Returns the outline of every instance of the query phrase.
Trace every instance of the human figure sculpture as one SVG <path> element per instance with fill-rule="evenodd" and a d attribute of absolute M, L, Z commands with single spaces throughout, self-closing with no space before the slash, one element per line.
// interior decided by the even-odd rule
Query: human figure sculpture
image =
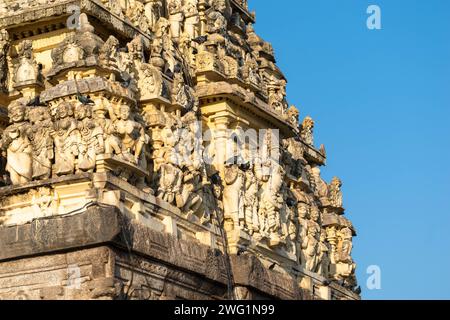
<path fill-rule="evenodd" d="M 121 142 L 117 135 L 114 134 L 114 129 L 113 124 L 111 120 L 107 118 L 108 109 L 102 104 L 97 104 L 92 107 L 93 117 L 93 121 L 95 126 L 100 128 L 103 133 L 104 149 L 105 154 L 115 155 L 121 155 L 122 151 L 121 146 Z"/>
<path fill-rule="evenodd" d="M 228 23 L 226 16 L 226 12 L 228 8 L 228 4 L 227 0 L 217 0 L 212 2 L 212 6 L 211 10 L 207 15 L 207 32 L 211 34 L 219 34 L 225 37 Z"/>
<path fill-rule="evenodd" d="M 171 125 L 167 125 L 161 132 L 161 136 L 164 143 L 163 147 L 156 151 L 154 155 L 154 169 L 158 176 L 158 189 L 157 196 L 163 200 L 170 203 L 174 203 L 176 195 L 180 193 L 183 175 L 182 171 L 180 168 L 180 160 L 176 151 L 175 147 L 179 141 L 179 137 L 173 132 Z"/>
<path fill-rule="evenodd" d="M 243 215 L 244 209 L 244 192 L 245 174 L 240 168 L 238 164 L 234 163 L 227 163 L 225 167 L 224 189 L 223 194 L 223 201 L 225 218 L 230 222 L 232 221 L 235 227 L 238 228 L 240 219 Z"/>
<path fill-rule="evenodd" d="M 338 208 L 342 208 L 343 204 L 343 197 L 341 189 L 342 185 L 342 183 L 340 179 L 336 177 L 334 177 L 331 182 L 329 188 L 329 198 L 330 202 L 334 207 Z"/>
<path fill-rule="evenodd" d="M 278 245 L 280 240 L 281 223 L 280 218 L 280 212 L 283 202 L 283 198 L 280 192 L 282 187 L 284 176 L 284 170 L 280 165 L 272 160 L 268 160 L 270 161 L 265 165 L 269 166 L 269 173 L 266 177 L 263 183 L 259 213 L 266 221 L 264 231 L 270 234 L 269 235 L 273 246 Z"/>
<path fill-rule="evenodd" d="M 114 133 L 121 140 L 121 155 L 122 159 L 131 163 L 138 165 L 142 155 L 144 146 L 147 141 L 147 138 L 143 126 L 139 123 L 133 120 L 130 107 L 126 105 L 120 105 L 115 111 L 110 106 L 110 117 L 112 117 Z"/>
<path fill-rule="evenodd" d="M 328 196 L 328 192 L 329 192 L 327 183 L 321 178 L 320 173 L 320 168 L 317 166 L 315 166 L 311 168 L 312 176 L 314 178 L 315 184 L 315 188 L 317 193 L 320 198 L 325 198 Z"/>
<path fill-rule="evenodd" d="M 309 145 L 312 146 L 314 145 L 314 135 L 313 137 L 314 122 L 312 118 L 308 116 L 304 119 L 304 120 L 302 124 L 301 133 L 301 137 L 304 142 Z"/>
<path fill-rule="evenodd" d="M 179 38 L 181 34 L 181 27 L 184 17 L 182 2 L 181 0 L 170 0 L 168 7 L 169 13 L 169 20 L 171 28 L 170 27 L 171 33 L 171 37 L 175 40 Z"/>
<path fill-rule="evenodd" d="M 152 31 L 155 31 L 155 27 L 157 22 L 161 16 L 162 12 L 162 9 L 163 5 L 161 0 L 147 0 L 147 1 L 144 6 L 145 14 L 147 18 L 149 26 Z"/>
<path fill-rule="evenodd" d="M 2 150 L 6 151 L 7 155 L 7 162 L 6 169 L 9 173 L 11 182 L 14 185 L 26 183 L 31 181 L 33 176 L 32 157 L 33 149 L 29 137 L 31 133 L 31 127 L 28 121 L 26 121 L 26 101 L 23 99 L 19 99 L 12 102 L 8 107 L 8 114 L 11 125 L 4 130 L 2 138 L 0 142 L 0 146 Z"/>
<path fill-rule="evenodd" d="M 302 247 L 303 255 L 305 258 L 304 265 L 307 271 L 315 271 L 317 266 L 318 260 L 318 247 L 319 243 L 318 238 L 318 228 L 313 222 L 308 225 L 307 233 L 306 237 L 302 240 Z"/>
<path fill-rule="evenodd" d="M 75 107 L 75 117 L 77 121 L 77 127 L 81 138 L 78 145 L 79 152 L 78 157 L 77 170 L 84 172 L 93 172 L 95 168 L 97 154 L 102 154 L 105 152 L 104 135 L 102 127 L 96 126 L 95 122 L 92 118 L 92 111 L 91 106 L 80 104 Z"/>
<path fill-rule="evenodd" d="M 79 153 L 78 146 L 80 139 L 80 133 L 77 127 L 76 121 L 73 117 L 73 105 L 69 102 L 61 102 L 56 108 L 53 136 L 55 148 L 55 156 L 54 175 L 59 176 L 73 174 L 75 169 L 75 160 Z"/>
<path fill-rule="evenodd" d="M 184 31 L 188 34 L 191 39 L 195 38 L 199 35 L 198 34 L 199 14 L 197 6 L 198 6 L 198 0 L 186 0 L 183 9 L 184 14 L 185 18 L 184 27 Z"/>
<path fill-rule="evenodd" d="M 351 254 L 353 246 L 352 241 L 352 230 L 347 227 L 343 227 L 339 232 L 340 241 L 338 247 L 339 262 L 347 263 L 351 264 L 352 262 Z"/>
<path fill-rule="evenodd" d="M 329 245 L 327 241 L 326 240 L 326 233 L 324 229 L 322 229 L 320 233 L 320 240 L 318 246 L 318 260 L 317 273 L 328 279 L 330 275 L 330 266 L 331 262 L 330 257 L 331 250 Z"/>
<path fill-rule="evenodd" d="M 245 172 L 245 189 L 244 200 L 245 210 L 245 220 L 242 222 L 245 224 L 245 228 L 249 233 L 251 235 L 259 230 L 258 203 L 258 199 L 259 183 L 254 171 L 253 168 L 251 168 Z"/>
<path fill-rule="evenodd" d="M 29 111 L 29 117 L 31 124 L 31 132 L 30 139 L 32 143 L 33 151 L 33 180 L 47 179 L 51 177 L 52 167 L 52 160 L 54 159 L 53 142 L 52 134 L 53 130 L 53 125 L 47 109 L 46 107 L 35 107 Z"/>

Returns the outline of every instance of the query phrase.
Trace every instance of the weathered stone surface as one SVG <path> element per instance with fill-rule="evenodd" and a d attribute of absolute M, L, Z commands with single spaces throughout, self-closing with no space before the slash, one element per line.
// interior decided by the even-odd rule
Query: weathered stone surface
<path fill-rule="evenodd" d="M 27 291 L 8 290 L 8 283 L 0 281 L 0 292 L 11 298 L 27 296 L 38 299 L 102 299 L 125 298 L 148 299 L 264 298 L 287 299 L 358 299 L 355 264 L 351 256 L 355 228 L 345 217 L 342 181 L 335 176 L 329 184 L 322 179 L 319 168 L 327 163 L 325 147 L 316 145 L 314 120 L 289 103 L 286 91 L 287 80 L 276 64 L 274 48 L 254 32 L 255 15 L 249 12 L 247 0 L 153 0 L 149 1 L 87 0 L 42 1 L 5 0 L 0 3 L 0 262 L 14 275 L 5 277 L 20 289 L 27 265 L 43 265 L 46 259 L 59 272 L 55 279 L 45 278 L 54 274 L 53 269 L 32 271 L 40 280 L 36 288 L 26 282 Z M 82 288 L 70 290 L 61 273 L 64 267 L 76 272 Z M 61 258 L 71 256 L 85 267 L 78 270 L 60 263 Z M 108 269 L 81 256 L 84 251 L 90 256 L 100 252 Z M 17 274 L 11 268 L 18 263 Z"/>

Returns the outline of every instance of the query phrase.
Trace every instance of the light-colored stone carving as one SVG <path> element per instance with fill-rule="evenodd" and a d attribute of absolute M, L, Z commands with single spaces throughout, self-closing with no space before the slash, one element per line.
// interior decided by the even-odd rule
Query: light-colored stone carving
<path fill-rule="evenodd" d="M 103 139 L 99 139 L 99 150 L 103 150 L 107 154 L 112 154 L 121 155 L 121 143 L 119 137 L 114 134 L 115 130 L 111 119 L 107 118 L 108 113 L 108 109 L 105 103 L 93 105 L 92 109 L 93 115 L 93 119 L 95 130 L 103 132 Z M 101 147 L 101 140 L 103 140 L 103 144 L 104 148 Z"/>
<path fill-rule="evenodd" d="M 33 152 L 33 148 L 29 138 L 32 129 L 28 121 L 27 123 L 26 100 L 20 99 L 11 103 L 8 108 L 8 113 L 11 124 L 3 133 L 0 145 L 2 150 L 6 150 L 7 156 L 7 161 L 6 170 L 9 172 L 11 181 L 13 185 L 22 184 L 31 181 L 33 174 L 32 156 Z"/>
<path fill-rule="evenodd" d="M 307 228 L 307 232 L 306 236 L 302 241 L 302 245 L 303 255 L 305 259 L 304 263 L 305 267 L 308 271 L 315 271 L 318 265 L 319 243 L 318 239 L 319 237 L 319 229 L 315 223 L 309 223 Z"/>
<path fill-rule="evenodd" d="M 184 31 L 188 34 L 191 39 L 196 38 L 198 35 L 198 31 L 200 19 L 199 17 L 198 6 L 198 0 L 185 0 L 185 3 L 183 9 L 185 19 L 184 26 Z"/>
<path fill-rule="evenodd" d="M 18 61 L 16 65 L 15 71 L 14 84 L 17 87 L 32 83 L 42 83 L 41 67 L 35 61 L 33 55 L 33 48 L 31 40 L 24 40 L 19 44 L 18 49 Z"/>
<path fill-rule="evenodd" d="M 313 146 L 314 144 L 314 135 L 313 137 L 314 122 L 312 118 L 308 116 L 303 121 L 301 131 L 301 137 L 304 142 L 309 145 Z"/>
<path fill-rule="evenodd" d="M 61 102 L 56 108 L 53 136 L 55 148 L 55 163 L 53 173 L 54 175 L 59 176 L 70 174 L 73 174 L 75 170 L 75 160 L 79 153 L 78 145 L 81 139 L 80 133 L 77 127 L 76 121 L 74 118 L 74 108 L 72 104 L 68 102 Z"/>
<path fill-rule="evenodd" d="M 137 0 L 129 0 L 126 2 L 128 2 L 126 6 L 125 13 L 126 17 L 129 18 L 132 23 L 135 27 L 137 27 L 144 32 L 148 32 L 150 26 L 149 23 L 147 15 L 145 13 L 145 9 L 144 5 L 141 1 Z"/>
<path fill-rule="evenodd" d="M 160 18 L 162 14 L 162 11 L 163 5 L 161 0 L 146 0 L 144 8 L 145 8 L 145 15 L 147 18 L 149 26 L 152 31 L 155 31 L 155 27 L 157 22 Z"/>
<path fill-rule="evenodd" d="M 47 107 L 35 107 L 29 111 L 29 119 L 31 123 L 30 139 L 33 149 L 33 179 L 37 180 L 50 178 L 52 170 L 52 162 L 54 158 L 53 143 L 52 132 L 53 134 L 53 125 Z"/>
<path fill-rule="evenodd" d="M 280 210 L 283 203 L 283 198 L 281 193 L 280 193 L 284 177 L 284 169 L 279 164 L 270 160 L 262 165 L 267 167 L 267 174 L 263 178 L 261 199 L 260 200 L 259 214 L 262 234 L 269 236 L 269 244 L 273 247 L 279 245 L 281 240 L 280 238 L 281 230 Z"/>
<path fill-rule="evenodd" d="M 174 39 L 180 38 L 181 32 L 182 23 L 184 19 L 183 6 L 182 0 L 169 0 L 168 8 L 169 12 L 169 18 L 171 29 L 171 37 Z"/>
<path fill-rule="evenodd" d="M 143 148 L 146 143 L 148 143 L 148 137 L 145 133 L 143 126 L 139 123 L 133 120 L 133 115 L 131 109 L 128 105 L 123 104 L 116 107 L 117 108 L 110 107 L 109 113 L 112 121 L 114 135 L 118 136 L 121 143 L 121 153 L 120 155 L 122 159 L 137 165 L 142 165 Z"/>
<path fill-rule="evenodd" d="M 84 0 L 80 2 L 82 11 L 79 29 L 65 29 L 56 13 L 66 12 L 65 4 L 50 0 L 10 0 L 0 4 L 0 158 L 0 224 L 11 226 L 70 213 L 79 213 L 98 205 L 90 216 L 103 215 L 110 209 L 119 212 L 140 227 L 133 229 L 140 238 L 134 245 L 156 250 L 165 245 L 160 240 L 150 243 L 146 232 L 150 230 L 159 236 L 171 233 L 184 252 L 207 257 L 207 263 L 222 255 L 228 260 L 251 259 L 251 281 L 256 281 L 260 294 L 270 287 L 274 297 L 281 284 L 285 292 L 311 291 L 316 282 L 335 282 L 315 296 L 329 297 L 325 292 L 355 298 L 355 264 L 351 256 L 355 229 L 345 217 L 342 201 L 341 181 L 335 177 L 329 185 L 322 179 L 320 171 L 326 160 L 325 148 L 314 146 L 314 121 L 309 117 L 299 120 L 299 110 L 289 104 L 286 94 L 287 80 L 277 66 L 273 46 L 257 35 L 253 27 L 255 16 L 249 12 L 247 0 Z M 110 284 L 105 291 L 93 290 L 86 296 L 96 298 L 111 298 L 117 295 L 138 298 L 139 294 L 123 293 L 123 289 L 135 290 L 138 286 L 132 283 Z M 221 261 L 218 265 L 227 267 L 215 276 L 213 283 L 232 283 L 234 268 Z M 237 297 L 245 299 L 255 297 L 251 283 L 244 289 L 239 287 L 234 290 Z M 187 243 L 204 243 L 211 252 L 198 254 L 197 247 L 185 247 Z M 49 232 L 48 238 L 36 239 L 39 245 L 60 237 L 60 232 Z M 148 288 L 145 296 L 165 298 L 167 293 Z M 172 259 L 184 268 L 196 259 L 184 259 L 181 255 Z M 279 135 L 275 142 L 269 140 L 275 136 L 257 131 L 277 128 Z M 47 226 L 39 221 L 33 224 L 38 235 Z M 86 234 L 99 227 L 93 223 L 85 224 Z M 277 275 L 277 286 L 272 284 L 271 272 Z M 151 266 L 150 270 L 165 272 L 163 267 Z M 241 138 L 239 133 L 256 132 Z M 232 156 L 226 152 L 232 143 Z M 140 267 L 148 268 L 145 258 Z M 301 283 L 292 283 L 300 275 Z M 203 267 L 203 261 L 192 269 Z M 8 104 L 9 120 L 5 111 Z"/>
<path fill-rule="evenodd" d="M 244 193 L 245 177 L 245 173 L 236 162 L 235 164 L 229 164 L 225 166 L 224 181 L 224 187 L 223 198 L 224 210 L 225 218 L 229 224 L 234 225 L 235 228 L 239 228 L 239 221 L 245 216 L 244 209 Z"/>
<path fill-rule="evenodd" d="M 343 198 L 341 190 L 342 183 L 340 179 L 336 177 L 334 177 L 331 182 L 329 188 L 329 196 L 330 202 L 334 207 L 338 208 L 342 208 L 343 206 Z"/>
<path fill-rule="evenodd" d="M 79 104 L 75 107 L 74 114 L 77 121 L 77 128 L 79 132 L 80 138 L 78 142 L 78 153 L 77 170 L 84 172 L 93 172 L 95 168 L 97 154 L 104 154 L 105 152 L 104 133 L 101 126 L 96 126 L 95 122 L 92 118 L 92 107 L 88 105 Z"/>
<path fill-rule="evenodd" d="M 330 256 L 331 252 L 330 245 L 327 241 L 326 238 L 326 233 L 324 229 L 321 229 L 320 233 L 320 237 L 318 253 L 318 264 L 317 273 L 328 279 L 330 278 L 330 267 L 331 263 Z"/>

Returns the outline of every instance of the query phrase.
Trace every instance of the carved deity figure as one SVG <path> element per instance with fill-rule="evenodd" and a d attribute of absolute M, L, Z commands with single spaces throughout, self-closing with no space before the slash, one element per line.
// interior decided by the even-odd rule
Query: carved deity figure
<path fill-rule="evenodd" d="M 227 28 L 228 22 L 226 17 L 227 11 L 229 7 L 227 0 L 217 0 L 212 2 L 212 6 L 211 10 L 207 15 L 207 32 L 211 34 L 217 34 L 226 35 Z"/>
<path fill-rule="evenodd" d="M 92 118 L 92 111 L 91 106 L 80 104 L 75 107 L 75 117 L 77 121 L 77 127 L 81 138 L 78 144 L 78 157 L 77 170 L 84 172 L 93 172 L 95 168 L 97 154 L 102 154 L 105 152 L 104 135 L 102 128 L 100 126 L 96 126 L 95 122 Z"/>
<path fill-rule="evenodd" d="M 314 122 L 312 118 L 308 116 L 306 116 L 302 124 L 301 133 L 301 137 L 304 142 L 309 145 L 312 146 L 314 145 L 314 135 L 313 137 Z"/>
<path fill-rule="evenodd" d="M 177 39 L 180 37 L 181 33 L 181 28 L 184 17 L 182 0 L 169 0 L 168 8 L 169 14 L 169 20 L 171 28 L 170 27 L 171 32 L 171 36 L 173 39 Z"/>
<path fill-rule="evenodd" d="M 80 134 L 77 128 L 76 121 L 73 116 L 73 105 L 68 102 L 61 102 L 56 108 L 53 137 L 55 148 L 55 156 L 54 175 L 60 176 L 64 175 L 73 174 L 75 169 L 75 161 L 78 154 L 78 144 L 80 140 Z"/>
<path fill-rule="evenodd" d="M 29 111 L 29 118 L 32 125 L 30 138 L 33 148 L 33 180 L 47 179 L 51 177 L 52 167 L 52 160 L 54 159 L 53 142 L 52 134 L 53 130 L 53 125 L 47 107 L 35 107 Z"/>
<path fill-rule="evenodd" d="M 10 45 L 8 32 L 4 29 L 1 29 L 0 32 L 0 92 L 6 90 L 6 82 L 8 73 L 7 58 L 8 53 Z"/>
<path fill-rule="evenodd" d="M 352 230 L 347 227 L 343 227 L 338 233 L 339 241 L 337 250 L 339 259 L 339 263 L 340 262 L 351 264 L 352 263 L 352 259 L 351 254 L 353 246 L 352 241 Z"/>
<path fill-rule="evenodd" d="M 147 18 L 150 29 L 154 32 L 157 21 L 158 21 L 162 14 L 162 6 L 163 8 L 162 0 L 146 0 L 146 2 L 144 6 L 145 14 Z"/>
<path fill-rule="evenodd" d="M 269 104 L 274 110 L 281 114 L 284 113 L 287 106 L 286 99 L 286 81 L 284 80 L 279 80 L 275 78 L 273 78 L 268 86 Z"/>
<path fill-rule="evenodd" d="M 245 59 L 243 69 L 243 77 L 244 79 L 248 79 L 249 82 L 254 85 L 259 86 L 261 82 L 261 78 L 259 74 L 259 68 L 258 63 L 254 56 L 253 57 L 252 53 L 248 53 L 245 55 Z"/>
<path fill-rule="evenodd" d="M 336 177 L 334 177 L 331 182 L 329 188 L 329 199 L 332 206 L 338 208 L 342 208 L 343 204 L 343 197 L 341 189 L 342 183 L 340 179 Z"/>
<path fill-rule="evenodd" d="M 145 33 L 149 30 L 149 26 L 148 19 L 145 13 L 145 9 L 144 5 L 141 1 L 135 0 L 128 0 L 128 4 L 125 11 L 126 16 L 130 19 L 131 23 L 136 27 L 137 27 Z"/>
<path fill-rule="evenodd" d="M 32 158 L 33 149 L 29 138 L 31 129 L 30 125 L 26 120 L 27 116 L 26 109 L 26 101 L 23 99 L 18 99 L 11 103 L 8 108 L 8 113 L 11 125 L 4 130 L 2 138 L 0 142 L 0 146 L 2 150 L 6 150 L 7 156 L 7 162 L 6 169 L 9 173 L 11 182 L 14 185 L 26 183 L 31 181 L 33 175 Z"/>
<path fill-rule="evenodd" d="M 232 222 L 236 229 L 239 225 L 239 219 L 243 216 L 244 208 L 244 194 L 245 172 L 241 170 L 240 166 L 235 163 L 225 165 L 224 185 L 223 200 L 225 219 L 230 223 Z"/>
<path fill-rule="evenodd" d="M 330 255 L 331 251 L 330 246 L 326 239 L 326 233 L 324 229 L 322 229 L 320 233 L 320 237 L 318 253 L 318 262 L 317 273 L 328 279 L 330 276 L 330 263 L 331 265 Z"/>
<path fill-rule="evenodd" d="M 307 203 L 303 199 L 307 199 L 305 198 L 303 196 L 301 201 L 299 201 L 298 208 L 298 214 L 299 232 L 298 230 L 300 240 L 305 238 L 307 235 L 308 223 L 309 207 Z"/>
<path fill-rule="evenodd" d="M 288 109 L 287 114 L 287 118 L 290 123 L 296 128 L 298 127 L 299 123 L 299 117 L 300 113 L 298 109 L 294 106 L 292 106 Z"/>
<path fill-rule="evenodd" d="M 122 105 L 115 109 L 111 108 L 110 113 L 113 123 L 114 134 L 121 140 L 121 157 L 125 160 L 138 166 L 143 152 L 143 148 L 148 138 L 145 133 L 144 128 L 141 124 L 133 120 L 133 116 L 130 107 L 126 105 Z"/>
<path fill-rule="evenodd" d="M 118 51 L 120 43 L 119 43 L 118 39 L 111 35 L 100 49 L 99 52 L 99 58 L 103 65 L 109 67 L 117 67 L 117 63 Z"/>
<path fill-rule="evenodd" d="M 180 193 L 182 180 L 182 172 L 178 165 L 180 163 L 174 148 L 176 143 L 176 142 L 170 129 L 167 128 L 163 130 L 162 134 L 164 142 L 164 146 L 155 153 L 155 170 L 158 175 L 158 189 L 157 196 L 163 200 L 170 203 L 174 203 L 176 195 Z"/>
<path fill-rule="evenodd" d="M 176 147 L 176 151 L 180 158 L 180 166 L 183 172 L 183 181 L 180 194 L 177 196 L 176 201 L 178 207 L 183 208 L 183 211 L 197 215 L 200 218 L 205 219 L 207 218 L 202 216 L 205 213 L 202 199 L 203 185 L 207 182 L 202 179 L 206 174 L 206 170 L 202 158 L 203 151 L 201 127 L 196 116 L 195 112 L 189 112 L 181 118 L 180 140 Z"/>
<path fill-rule="evenodd" d="M 191 39 L 197 37 L 198 35 L 198 28 L 200 20 L 199 19 L 198 4 L 198 0 L 185 0 L 185 4 L 183 8 L 183 10 L 185 18 L 184 27 L 184 31 L 188 34 Z"/>
<path fill-rule="evenodd" d="M 281 223 L 280 216 L 280 212 L 283 202 L 283 197 L 280 192 L 283 184 L 284 174 L 284 169 L 279 164 L 272 160 L 270 160 L 265 164 L 269 169 L 269 174 L 263 178 L 262 192 L 259 211 L 260 221 L 264 221 L 262 232 L 267 234 L 268 233 L 270 237 L 270 242 L 272 246 L 278 245 L 280 241 Z"/>
<path fill-rule="evenodd" d="M 311 271 L 315 271 L 317 267 L 318 261 L 318 250 L 319 246 L 318 235 L 319 231 L 317 225 L 313 223 L 309 223 L 308 226 L 307 233 L 306 237 L 302 240 L 302 246 L 303 255 L 306 261 L 302 261 L 306 270 Z"/>
<path fill-rule="evenodd" d="M 328 186 L 326 182 L 321 178 L 320 173 L 320 169 L 318 166 L 314 166 L 311 170 L 315 183 L 315 188 L 317 193 L 320 198 L 326 198 L 328 195 Z"/>
<path fill-rule="evenodd" d="M 107 116 L 108 111 L 106 107 L 102 104 L 97 104 L 92 108 L 93 116 L 93 121 L 95 126 L 100 128 L 103 134 L 104 150 L 106 154 L 111 154 L 121 155 L 122 152 L 120 139 L 114 133 L 114 129 L 112 121 Z"/>
<path fill-rule="evenodd" d="M 245 172 L 245 183 L 244 204 L 245 210 L 244 208 L 245 217 L 244 221 L 241 221 L 245 224 L 245 228 L 251 236 L 253 233 L 258 232 L 260 227 L 259 223 L 258 208 L 259 198 L 258 200 L 259 183 L 258 179 L 254 171 L 253 167 Z"/>

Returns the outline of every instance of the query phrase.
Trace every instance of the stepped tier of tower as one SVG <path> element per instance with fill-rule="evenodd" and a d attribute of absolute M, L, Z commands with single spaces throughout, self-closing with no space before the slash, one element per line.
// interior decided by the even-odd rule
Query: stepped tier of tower
<path fill-rule="evenodd" d="M 326 160 L 325 148 L 314 143 L 314 121 L 309 117 L 300 118 L 299 110 L 287 102 L 285 77 L 277 66 L 272 46 L 254 32 L 255 14 L 248 11 L 247 0 L 2 0 L 0 11 L 0 298 L 61 299 L 249 299 L 268 298 L 291 299 L 360 299 L 351 254 L 355 229 L 344 213 L 340 179 L 336 177 L 329 184 L 321 178 L 320 171 Z"/>

